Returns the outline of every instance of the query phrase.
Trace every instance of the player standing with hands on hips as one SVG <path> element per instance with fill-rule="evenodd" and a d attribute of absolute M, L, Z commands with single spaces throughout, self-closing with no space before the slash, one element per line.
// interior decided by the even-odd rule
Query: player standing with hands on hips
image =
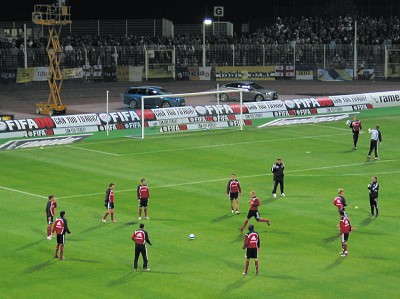
<path fill-rule="evenodd" d="M 285 197 L 284 188 L 284 172 L 285 166 L 280 157 L 277 160 L 272 166 L 271 170 L 273 174 L 273 180 L 274 184 L 272 192 L 274 198 L 276 198 L 276 190 L 279 183 L 280 186 L 281 196 Z"/>
<path fill-rule="evenodd" d="M 134 271 L 137 271 L 138 267 L 138 259 L 140 254 L 142 255 L 143 261 L 143 270 L 145 271 L 149 271 L 148 264 L 148 259 L 146 243 L 150 245 L 152 245 L 149 239 L 148 233 L 144 230 L 144 224 L 140 224 L 139 229 L 134 232 L 131 238 L 135 243 L 135 248 L 134 267 Z"/>
<path fill-rule="evenodd" d="M 232 176 L 227 185 L 226 192 L 230 200 L 231 210 L 232 214 L 234 213 L 239 214 L 239 195 L 241 195 L 241 187 L 239 182 L 236 178 L 236 174 L 232 174 Z M 236 204 L 236 211 L 234 210 L 235 208 L 235 202 Z"/>
<path fill-rule="evenodd" d="M 371 183 L 368 186 L 369 193 L 370 205 L 371 213 L 368 215 L 373 216 L 374 216 L 374 207 L 376 211 L 376 217 L 379 217 L 378 202 L 378 200 L 379 184 L 376 176 L 375 175 L 372 179 Z"/>
<path fill-rule="evenodd" d="M 248 273 L 249 263 L 251 258 L 255 259 L 255 263 L 256 275 L 258 275 L 259 264 L 258 263 L 258 253 L 260 249 L 260 240 L 259 235 L 258 233 L 254 231 L 254 225 L 250 225 L 248 233 L 245 236 L 244 243 L 242 247 L 243 250 L 247 249 L 246 250 L 246 259 L 245 270 L 242 275 L 246 275 Z"/>
<path fill-rule="evenodd" d="M 367 156 L 367 160 L 370 160 L 370 156 L 372 152 L 373 150 L 375 155 L 375 160 L 379 160 L 378 151 L 378 142 L 379 140 L 379 145 L 382 141 L 382 137 L 381 133 L 379 129 L 379 125 L 376 125 L 375 129 L 368 129 L 368 131 L 371 136 L 370 144 L 370 148 Z"/>
<path fill-rule="evenodd" d="M 145 219 L 149 219 L 148 214 L 148 203 L 150 198 L 149 193 L 149 189 L 147 185 L 145 177 L 141 179 L 141 183 L 137 188 L 137 195 L 139 206 L 139 215 L 138 219 L 141 220 L 142 213 L 142 209 L 144 209 L 144 213 Z"/>

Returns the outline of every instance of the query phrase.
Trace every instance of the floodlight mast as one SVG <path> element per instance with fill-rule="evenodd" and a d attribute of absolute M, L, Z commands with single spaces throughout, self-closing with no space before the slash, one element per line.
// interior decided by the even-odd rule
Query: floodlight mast
<path fill-rule="evenodd" d="M 49 63 L 47 75 L 47 79 L 50 90 L 50 94 L 47 103 L 45 102 L 36 103 L 36 113 L 40 113 L 52 115 L 55 113 L 65 114 L 67 106 L 62 104 L 60 92 L 63 80 L 63 74 L 60 68 L 60 63 L 63 53 L 59 38 L 62 26 L 73 23 L 71 20 L 70 7 L 65 5 L 65 0 L 56 0 L 55 4 L 47 5 L 35 5 L 32 14 L 32 20 L 36 25 L 48 26 L 49 38 L 46 49 L 49 59 Z"/>

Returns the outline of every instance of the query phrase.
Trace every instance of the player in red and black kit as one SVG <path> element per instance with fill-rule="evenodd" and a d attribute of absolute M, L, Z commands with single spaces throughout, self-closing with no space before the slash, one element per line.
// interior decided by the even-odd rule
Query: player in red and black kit
<path fill-rule="evenodd" d="M 335 197 L 333 201 L 333 205 L 335 205 L 338 209 L 339 215 L 342 210 L 346 215 L 345 209 L 347 205 L 344 196 L 344 189 L 338 189 L 338 196 Z"/>
<path fill-rule="evenodd" d="M 69 231 L 67 220 L 65 217 L 65 211 L 61 211 L 60 213 L 60 217 L 59 219 L 58 217 L 54 223 L 53 229 L 53 233 L 56 232 L 57 236 L 57 242 L 56 249 L 54 255 L 55 258 L 59 258 L 61 260 L 65 260 L 64 255 L 65 235 L 66 233 L 71 234 L 70 229 Z M 60 251 L 60 255 L 58 255 L 59 249 Z"/>
<path fill-rule="evenodd" d="M 54 218 L 55 213 L 55 209 L 57 206 L 57 204 L 56 199 L 54 195 L 49 195 L 48 197 L 48 201 L 46 205 L 46 210 L 47 230 L 47 239 L 50 240 L 52 239 L 52 226 Z"/>
<path fill-rule="evenodd" d="M 243 273 L 245 276 L 248 272 L 249 264 L 251 258 L 255 259 L 255 263 L 256 275 L 258 275 L 259 266 L 258 261 L 258 253 L 260 249 L 260 239 L 258 233 L 254 231 L 254 227 L 253 225 L 249 225 L 249 230 L 247 234 L 245 236 L 244 243 L 242 247 L 243 250 L 247 249 L 246 250 L 246 259 L 245 270 Z"/>
<path fill-rule="evenodd" d="M 144 230 L 144 224 L 140 224 L 140 229 L 135 231 L 132 236 L 131 238 L 135 243 L 135 250 L 134 267 L 134 271 L 137 271 L 138 267 L 138 259 L 140 254 L 142 255 L 143 261 L 143 270 L 145 271 L 149 271 L 148 264 L 148 259 L 146 243 L 150 245 L 152 245 L 149 239 L 148 233 Z"/>
<path fill-rule="evenodd" d="M 349 126 L 352 130 L 353 138 L 353 145 L 354 145 L 353 149 L 357 150 L 357 145 L 360 131 L 362 130 L 362 126 L 361 121 L 357 119 L 357 116 L 354 116 L 353 121 L 351 121 L 349 122 Z"/>
<path fill-rule="evenodd" d="M 114 219 L 114 200 L 115 202 L 114 191 L 115 185 L 114 183 L 110 183 L 108 188 L 106 191 L 105 197 L 104 202 L 105 200 L 105 206 L 107 210 L 107 211 L 104 216 L 103 215 L 102 222 L 105 223 L 106 221 L 106 219 L 109 214 L 111 215 L 111 222 L 116 222 L 118 221 Z"/>
<path fill-rule="evenodd" d="M 145 219 L 149 219 L 148 214 L 148 205 L 150 197 L 149 193 L 149 189 L 147 185 L 145 177 L 141 179 L 141 183 L 137 188 L 137 197 L 139 205 L 139 215 L 138 219 L 141 220 L 142 212 L 142 208 L 144 208 L 144 213 Z"/>
<path fill-rule="evenodd" d="M 340 235 L 342 246 L 343 251 L 339 254 L 343 257 L 347 256 L 348 254 L 348 247 L 347 243 L 349 236 L 349 235 L 352 230 L 352 229 L 349 218 L 345 215 L 344 211 L 340 211 L 340 222 L 339 226 L 340 230 Z"/>
<path fill-rule="evenodd" d="M 241 228 L 238 228 L 242 231 L 244 230 L 248 223 L 251 218 L 253 217 L 255 218 L 257 222 L 265 222 L 269 225 L 268 226 L 270 225 L 270 221 L 269 219 L 261 218 L 259 213 L 258 209 L 261 204 L 260 200 L 259 199 L 254 191 L 252 191 L 250 192 L 251 200 L 249 201 L 250 205 L 249 212 L 248 211 L 247 217 Z"/>
<path fill-rule="evenodd" d="M 236 178 L 236 174 L 232 174 L 232 178 L 229 180 L 227 185 L 226 192 L 230 200 L 231 210 L 232 214 L 234 213 L 239 214 L 239 195 L 241 195 L 241 187 L 239 182 Z M 235 209 L 235 202 L 236 204 L 236 212 Z"/>

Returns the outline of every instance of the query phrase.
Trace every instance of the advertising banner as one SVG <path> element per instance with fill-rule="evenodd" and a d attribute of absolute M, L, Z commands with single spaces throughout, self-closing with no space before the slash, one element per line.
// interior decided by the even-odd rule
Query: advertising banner
<path fill-rule="evenodd" d="M 144 67 L 142 66 L 129 66 L 129 81 L 132 82 L 141 82 L 143 77 L 143 73 Z"/>
<path fill-rule="evenodd" d="M 34 67 L 30 67 L 28 68 L 18 68 L 17 70 L 17 74 L 16 83 L 25 83 L 32 82 L 34 79 L 34 73 L 35 69 Z"/>
<path fill-rule="evenodd" d="M 34 72 L 34 81 L 47 81 L 47 79 L 48 67 L 35 67 Z"/>
<path fill-rule="evenodd" d="M 303 68 L 300 67 L 296 68 L 296 80 L 313 80 L 313 74 L 314 76 L 313 69 L 309 68 Z"/>
<path fill-rule="evenodd" d="M 216 81 L 225 81 L 246 80 L 275 80 L 275 66 L 216 66 Z"/>
<path fill-rule="evenodd" d="M 117 66 L 116 69 L 116 80 L 122 82 L 129 81 L 130 67 L 128 66 Z"/>
<path fill-rule="evenodd" d="M 17 69 L 0 69 L 0 83 L 5 83 L 16 82 L 17 74 Z"/>

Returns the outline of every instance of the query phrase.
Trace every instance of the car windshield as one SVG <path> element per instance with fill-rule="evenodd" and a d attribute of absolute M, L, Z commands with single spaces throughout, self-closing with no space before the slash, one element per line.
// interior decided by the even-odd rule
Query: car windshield
<path fill-rule="evenodd" d="M 162 88 L 160 88 L 158 93 L 161 95 L 170 94 L 172 94 L 166 90 Z"/>
<path fill-rule="evenodd" d="M 250 85 L 253 89 L 260 90 L 258 89 L 263 89 L 265 88 L 261 86 L 256 83 L 251 83 Z"/>

